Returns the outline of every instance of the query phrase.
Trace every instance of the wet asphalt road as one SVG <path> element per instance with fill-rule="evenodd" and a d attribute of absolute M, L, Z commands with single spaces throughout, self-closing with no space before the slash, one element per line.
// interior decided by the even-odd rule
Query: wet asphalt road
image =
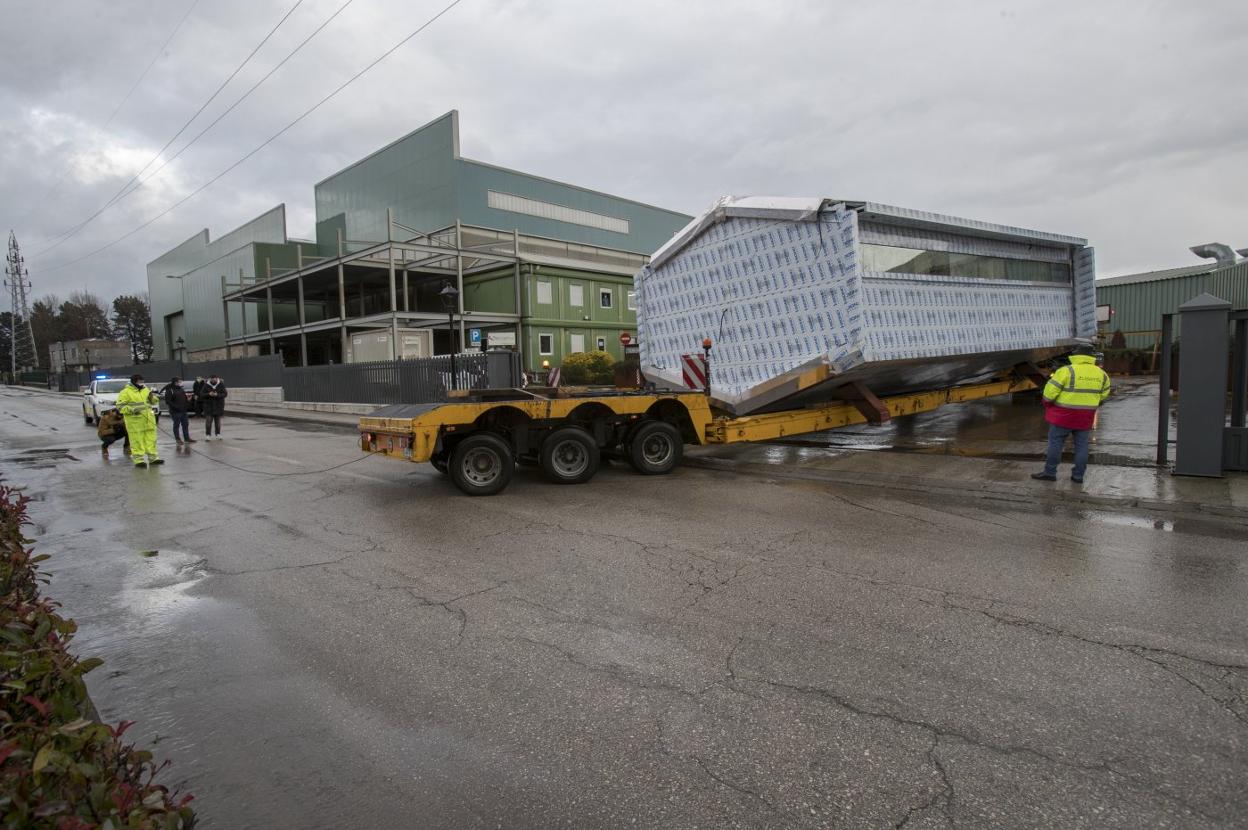
<path fill-rule="evenodd" d="M 463 499 L 430 467 L 372 458 L 319 475 L 275 477 L 241 472 L 218 462 L 276 474 L 324 468 L 358 457 L 349 433 L 226 417 L 226 440 L 195 445 L 202 455 L 178 454 L 163 436 L 164 468 L 134 471 L 117 450 L 106 462 L 71 399 L 0 389 L 0 453 L 4 479 L 33 493 L 38 548 L 53 555 L 51 592 L 81 624 L 76 649 L 108 660 L 89 680 L 105 718 L 138 720 L 134 733 L 174 763 L 168 780 L 195 792 L 204 828 L 477 827 L 1232 827 L 1248 816 L 1248 527 L 1235 523 L 1017 506 L 685 469 L 655 480 L 612 467 L 585 487 L 555 488 L 528 470 L 500 498 Z"/>

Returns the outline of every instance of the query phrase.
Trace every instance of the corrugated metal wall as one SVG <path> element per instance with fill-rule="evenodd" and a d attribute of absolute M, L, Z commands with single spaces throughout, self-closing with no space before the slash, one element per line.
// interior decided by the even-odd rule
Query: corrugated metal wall
<path fill-rule="evenodd" d="M 1115 331 L 1144 333 L 1127 336 L 1127 346 L 1137 348 L 1147 348 L 1154 344 L 1157 336 L 1147 332 L 1159 332 L 1163 314 L 1176 312 L 1180 305 L 1200 294 L 1206 292 L 1231 302 L 1234 309 L 1248 309 L 1248 260 L 1210 273 L 1176 277 L 1168 279 L 1097 286 L 1097 305 L 1109 304 L 1115 312 L 1106 330 L 1111 334 Z M 1176 336 L 1180 334 L 1176 323 Z"/>
<path fill-rule="evenodd" d="M 1243 261 L 1234 266 L 1216 271 L 1208 275 L 1208 292 L 1231 302 L 1233 308 L 1237 310 L 1248 309 L 1248 261 Z"/>

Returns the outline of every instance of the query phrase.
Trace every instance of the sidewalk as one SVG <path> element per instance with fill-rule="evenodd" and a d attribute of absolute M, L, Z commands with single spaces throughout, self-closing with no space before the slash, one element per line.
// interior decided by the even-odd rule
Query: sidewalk
<path fill-rule="evenodd" d="M 300 423 L 306 423 L 327 426 L 341 427 L 344 431 L 355 432 L 358 426 L 360 415 L 295 409 L 276 406 L 266 406 L 260 403 L 232 404 L 227 402 L 226 416 L 250 417 Z"/>
<path fill-rule="evenodd" d="M 326 426 L 341 426 L 346 431 L 355 431 L 360 416 L 356 414 L 338 413 L 293 409 L 275 405 L 271 406 L 250 402 L 237 404 L 232 401 L 227 401 L 227 416 L 253 417 L 274 420 L 311 423 Z M 40 387 L 14 386 L 10 388 L 32 393 L 57 396 L 80 397 L 78 392 L 61 392 Z"/>

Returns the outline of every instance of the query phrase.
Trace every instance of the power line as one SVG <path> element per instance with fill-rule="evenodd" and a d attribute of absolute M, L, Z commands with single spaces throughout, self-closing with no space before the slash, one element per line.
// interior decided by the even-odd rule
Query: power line
<path fill-rule="evenodd" d="M 114 240 L 78 258 L 45 268 L 43 272 L 50 272 L 77 264 L 112 247 L 139 232 L 170 213 L 205 190 L 273 142 L 344 90 L 361 77 L 462 2 L 462 0 L 453 1 L 342 84 L 256 147 L 189 194 L 148 220 Z"/>
<path fill-rule="evenodd" d="M 186 130 L 194 121 L 241 71 L 304 1 L 298 0 L 251 52 L 150 160 L 137 172 L 99 209 L 81 222 L 58 235 L 55 242 L 32 255 L 38 257 L 54 249 L 69 239 L 112 206 L 142 186 L 142 182 L 132 190 L 126 192 L 142 175 Z M 271 75 L 280 64 L 211 123 L 208 129 L 227 114 Z M 349 4 L 354 0 L 347 0 L 346 4 L 317 29 L 313 36 Z M 196 136 L 181 149 L 173 158 L 185 151 L 200 136 Z M 282 64 L 302 47 L 310 37 L 283 59 Z M 172 158 L 163 163 L 148 179 L 153 178 Z"/>
<path fill-rule="evenodd" d="M 111 124 L 125 104 L 153 67 L 198 4 L 199 0 L 192 0 L 190 5 L 153 56 L 151 60 L 114 109 L 101 129 L 107 129 Z M 39 199 L 34 207 L 23 217 L 23 221 L 31 216 L 60 186 L 68 173 L 69 166 L 65 166 L 54 183 Z"/>

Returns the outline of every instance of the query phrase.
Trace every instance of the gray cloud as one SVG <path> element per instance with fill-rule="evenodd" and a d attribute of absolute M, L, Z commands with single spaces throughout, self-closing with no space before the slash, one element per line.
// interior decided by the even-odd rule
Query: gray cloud
<path fill-rule="evenodd" d="M 1185 247 L 1208 240 L 1248 245 L 1248 116 L 1238 102 L 1248 18 L 1240 2 L 880 3 L 611 2 L 467 0 L 330 104 L 214 186 L 150 227 L 77 267 L 47 270 L 115 239 L 188 193 L 250 150 L 444 5 L 445 0 L 358 0 L 254 95 L 143 189 L 47 255 L 33 256 L 58 233 L 93 212 L 156 151 L 295 1 L 227 0 L 200 4 L 107 131 L 103 123 L 188 5 L 181 2 L 66 0 L 23 6 L 11 16 L 11 47 L 0 54 L 0 226 L 18 230 L 38 293 L 88 288 L 104 296 L 143 288 L 145 263 L 205 226 L 218 235 L 279 202 L 287 202 L 292 234 L 312 232 L 312 183 L 451 108 L 460 108 L 464 155 L 693 213 L 724 193 L 814 194 L 860 198 L 1086 236 L 1096 245 L 1103 274 L 1195 263 Z M 344 2 L 307 0 L 187 135 L 194 134 Z"/>

